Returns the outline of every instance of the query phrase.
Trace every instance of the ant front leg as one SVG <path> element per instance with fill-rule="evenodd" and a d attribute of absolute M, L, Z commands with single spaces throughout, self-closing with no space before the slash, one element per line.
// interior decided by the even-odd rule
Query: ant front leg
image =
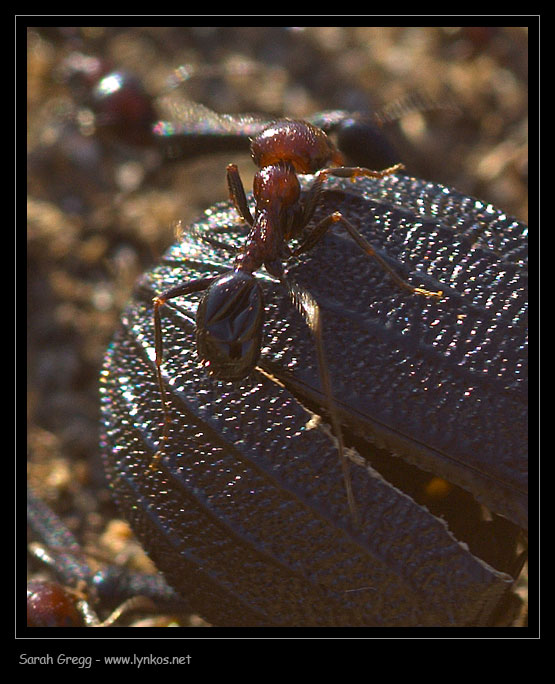
<path fill-rule="evenodd" d="M 400 287 L 409 291 L 414 294 L 430 297 L 441 298 L 443 291 L 436 292 L 412 286 L 398 275 L 376 251 L 375 249 L 345 217 L 339 212 L 334 212 L 316 225 L 305 239 L 293 253 L 293 257 L 310 250 L 324 235 L 329 228 L 339 222 L 347 231 L 350 236 L 366 255 L 375 259 L 382 269 L 386 271 Z"/>
<path fill-rule="evenodd" d="M 149 467 L 151 469 L 157 466 L 164 452 L 168 437 L 168 431 L 170 420 L 165 387 L 162 376 L 161 367 L 163 360 L 163 343 L 160 312 L 160 308 L 170 300 L 178 297 L 205 290 L 212 284 L 216 277 L 211 277 L 194 280 L 182 285 L 177 286 L 168 290 L 153 298 L 154 314 L 155 348 L 155 363 L 158 383 L 164 416 L 164 427 L 161 442 L 161 446 L 155 454 Z"/>
<path fill-rule="evenodd" d="M 400 163 L 380 171 L 375 171 L 362 167 L 344 167 L 346 166 L 324 168 L 318 171 L 305 199 L 303 215 L 299 225 L 304 226 L 308 224 L 316 208 L 323 184 L 330 176 L 344 178 L 350 178 L 353 182 L 359 177 L 383 178 L 405 168 L 403 164 Z"/>
<path fill-rule="evenodd" d="M 245 223 L 247 223 L 252 227 L 254 223 L 254 220 L 249 209 L 243 184 L 239 172 L 238 167 L 234 164 L 228 164 L 227 169 L 227 180 L 230 200 L 231 198 L 239 215 Z"/>
<path fill-rule="evenodd" d="M 376 171 L 362 167 L 348 167 L 344 166 L 340 167 L 332 167 L 324 169 L 319 172 L 323 180 L 330 176 L 344 178 L 350 178 L 353 182 L 360 177 L 383 178 L 405 169 L 405 167 L 402 163 L 398 163 L 381 171 Z"/>

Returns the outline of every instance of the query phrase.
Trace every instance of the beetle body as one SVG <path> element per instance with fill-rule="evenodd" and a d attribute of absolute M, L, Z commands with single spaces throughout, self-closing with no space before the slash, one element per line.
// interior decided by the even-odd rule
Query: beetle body
<path fill-rule="evenodd" d="M 508 574 L 471 554 L 438 518 L 390 483 L 360 458 L 351 469 L 353 491 L 360 514 L 360 527 L 353 526 L 346 504 L 335 442 L 315 422 L 303 403 L 316 408 L 324 404 L 312 339 L 276 281 L 262 271 L 257 275 L 267 304 L 259 368 L 240 381 L 228 382 L 209 376 L 200 364 L 194 345 L 198 294 L 169 303 L 163 321 L 165 346 L 164 380 L 168 391 L 172 422 L 164 455 L 156 471 L 147 469 L 158 446 L 162 411 L 153 360 L 152 297 L 184 279 L 215 276 L 228 272 L 245 233 L 228 204 L 209 210 L 180 243 L 171 248 L 160 265 L 143 277 L 107 355 L 101 381 L 105 466 L 115 498 L 159 568 L 200 614 L 216 625 L 294 626 L 391 626 L 484 624 L 513 580 Z M 441 303 L 401 292 L 339 232 L 330 232 L 313 250 L 288 264 L 289 273 L 312 293 L 323 310 L 324 339 L 338 412 L 345 427 L 421 468 L 460 485 L 491 510 L 526 528 L 526 233 L 524 225 L 449 188 L 399 176 L 380 179 L 330 180 L 322 197 L 322 216 L 338 208 L 403 276 L 446 293 Z"/>

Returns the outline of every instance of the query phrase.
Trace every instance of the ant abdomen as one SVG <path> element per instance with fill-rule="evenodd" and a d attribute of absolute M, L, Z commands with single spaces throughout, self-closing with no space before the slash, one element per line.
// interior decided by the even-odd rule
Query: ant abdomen
<path fill-rule="evenodd" d="M 260 355 L 264 310 L 262 291 L 255 277 L 241 271 L 232 271 L 217 278 L 206 291 L 198 306 L 196 320 L 196 336 L 198 353 L 204 364 L 215 377 L 225 380 L 239 380 L 247 376 L 253 369 L 258 361 Z"/>
<path fill-rule="evenodd" d="M 305 121 L 286 119 L 275 122 L 254 138 L 251 143 L 251 152 L 254 163 L 261 168 L 281 162 L 289 162 L 294 166 L 296 173 L 311 174 L 327 166 L 343 166 L 344 158 L 324 131 Z"/>

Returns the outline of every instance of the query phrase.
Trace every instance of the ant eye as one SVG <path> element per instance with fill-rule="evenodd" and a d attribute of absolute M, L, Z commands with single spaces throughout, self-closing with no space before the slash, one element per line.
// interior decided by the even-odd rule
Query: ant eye
<path fill-rule="evenodd" d="M 219 278 L 211 285 L 199 304 L 197 312 L 197 346 L 199 355 L 216 377 L 226 380 L 243 379 L 256 365 L 260 352 L 264 307 L 262 292 L 258 283 L 252 275 L 238 271 L 234 271 Z"/>

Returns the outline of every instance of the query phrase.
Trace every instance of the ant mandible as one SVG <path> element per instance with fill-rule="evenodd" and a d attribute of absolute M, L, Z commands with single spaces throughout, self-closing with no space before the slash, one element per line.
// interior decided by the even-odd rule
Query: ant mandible
<path fill-rule="evenodd" d="M 304 121 L 284 119 L 271 124 L 251 140 L 251 155 L 258 169 L 253 184 L 255 215 L 251 214 L 237 166 L 230 163 L 227 168 L 227 179 L 230 197 L 241 219 L 250 226 L 250 232 L 230 271 L 220 276 L 196 279 L 172 288 L 153 298 L 154 313 L 156 368 L 164 414 L 164 429 L 161 447 L 154 458 L 151 467 L 157 463 L 163 454 L 168 437 L 169 411 L 161 369 L 163 354 L 160 308 L 171 299 L 201 291 L 206 291 L 198 306 L 196 317 L 196 333 L 197 351 L 204 364 L 215 377 L 227 381 L 244 379 L 254 368 L 260 356 L 264 309 L 262 290 L 253 273 L 262 266 L 286 288 L 292 301 L 303 317 L 313 336 L 316 346 L 320 378 L 337 443 L 349 507 L 354 523 L 359 523 L 337 410 L 334 403 L 322 336 L 322 315 L 317 303 L 307 290 L 289 279 L 284 271 L 284 260 L 309 251 L 324 235 L 331 225 L 341 224 L 364 253 L 375 259 L 397 284 L 413 293 L 429 297 L 441 297 L 442 293 L 414 287 L 405 281 L 378 255 L 373 247 L 340 212 L 333 212 L 312 228 L 296 249 L 292 250 L 286 242 L 300 235 L 313 216 L 324 181 L 330 176 L 354 179 L 364 176 L 382 178 L 404 168 L 400 163 L 380 172 L 360 167 L 347 167 L 341 154 L 324 131 Z M 316 175 L 303 201 L 297 173 Z"/>

